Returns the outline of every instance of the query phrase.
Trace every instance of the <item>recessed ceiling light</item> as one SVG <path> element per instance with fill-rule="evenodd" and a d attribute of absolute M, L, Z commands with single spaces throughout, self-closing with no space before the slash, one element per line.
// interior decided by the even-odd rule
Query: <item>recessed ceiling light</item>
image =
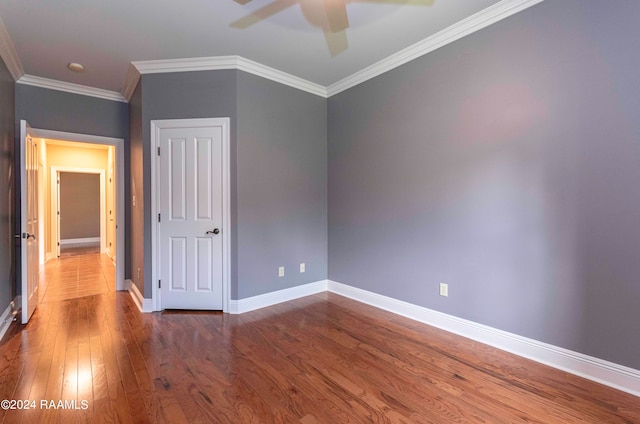
<path fill-rule="evenodd" d="M 67 66 L 71 71 L 78 72 L 84 72 L 85 69 L 83 65 L 78 63 L 70 62 Z"/>

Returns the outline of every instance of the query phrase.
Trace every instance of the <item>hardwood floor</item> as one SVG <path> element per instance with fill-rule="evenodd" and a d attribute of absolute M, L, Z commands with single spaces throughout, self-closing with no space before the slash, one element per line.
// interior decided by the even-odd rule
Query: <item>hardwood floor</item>
<path fill-rule="evenodd" d="M 60 258 L 48 261 L 41 271 L 40 285 L 42 289 L 41 302 L 46 303 L 115 291 L 115 268 L 108 256 L 99 254 L 99 247 L 96 253 L 94 249 L 76 248 L 61 252 Z"/>
<path fill-rule="evenodd" d="M 85 295 L 79 287 L 74 298 L 48 294 L 58 292 L 57 283 L 80 275 L 79 269 L 102 270 L 91 278 L 101 279 L 107 268 L 100 254 L 74 261 L 61 260 L 48 270 L 47 300 L 40 305 L 26 328 L 14 323 L 0 346 L 0 399 L 36 400 L 36 409 L 0 411 L 0 420 L 7 423 L 65 422 L 162 423 L 594 423 L 640 423 L 640 399 L 606 387 L 336 295 L 324 293 L 241 315 L 195 312 L 140 313 L 128 294 L 107 290 Z M 76 400 L 76 409 L 43 408 L 40 401 Z"/>

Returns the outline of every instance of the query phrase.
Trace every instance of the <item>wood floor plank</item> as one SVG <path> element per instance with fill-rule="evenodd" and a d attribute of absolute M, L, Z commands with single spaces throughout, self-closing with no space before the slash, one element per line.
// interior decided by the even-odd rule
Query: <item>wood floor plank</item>
<path fill-rule="evenodd" d="M 141 314 L 128 293 L 115 293 L 113 262 L 96 252 L 85 256 L 77 254 L 50 261 L 42 270 L 42 300 L 27 327 L 14 322 L 0 344 L 0 397 L 58 401 L 88 402 L 88 409 L 0 410 L 0 422 L 35 423 L 303 423 L 510 423 L 640 423 L 640 398 L 633 396 L 496 349 L 333 294 L 324 293 L 240 315 L 228 315 L 217 312 L 172 312 Z"/>

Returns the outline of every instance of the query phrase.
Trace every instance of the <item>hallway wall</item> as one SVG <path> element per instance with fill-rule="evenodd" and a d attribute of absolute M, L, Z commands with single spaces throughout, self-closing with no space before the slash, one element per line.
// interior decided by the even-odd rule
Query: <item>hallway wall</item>
<path fill-rule="evenodd" d="M 14 284 L 15 272 L 14 249 L 14 170 L 15 122 L 15 83 L 4 62 L 0 58 L 0 312 L 1 314 L 15 295 Z"/>
<path fill-rule="evenodd" d="M 51 209 L 53 198 L 57 193 L 51 191 L 50 177 L 52 167 L 87 168 L 104 170 L 106 175 L 108 164 L 108 150 L 91 147 L 81 147 L 83 143 L 76 143 L 74 147 L 48 144 L 47 149 L 47 189 L 45 215 L 46 250 L 47 256 L 55 256 L 56 249 L 55 238 L 56 222 L 52 215 Z"/>
<path fill-rule="evenodd" d="M 100 174 L 60 172 L 60 238 L 61 242 L 73 239 L 99 238 L 101 236 L 100 229 Z"/>

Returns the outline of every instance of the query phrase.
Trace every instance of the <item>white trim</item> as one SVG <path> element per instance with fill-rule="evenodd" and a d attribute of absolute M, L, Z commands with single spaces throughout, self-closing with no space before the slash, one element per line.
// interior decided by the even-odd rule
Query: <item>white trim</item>
<path fill-rule="evenodd" d="M 59 174 L 61 172 L 96 174 L 100 175 L 100 237 L 97 238 L 100 242 L 100 253 L 104 253 L 106 248 L 106 180 L 105 176 L 106 172 L 106 168 L 86 168 L 57 166 L 50 166 L 51 171 L 50 175 L 51 201 L 50 199 L 51 232 L 54 243 L 59 242 L 62 247 L 63 241 L 60 237 L 58 225 L 53 225 L 54 222 L 58 222 L 59 217 L 57 214 L 58 208 L 58 200 L 59 196 L 52 195 L 58 192 L 60 187 L 57 183 Z M 59 254 L 59 249 L 57 249 L 56 254 Z M 76 239 L 66 239 L 69 240 L 78 240 Z"/>
<path fill-rule="evenodd" d="M 156 283 L 158 281 L 160 262 L 157 256 L 160 250 L 158 245 L 159 241 L 157 236 L 159 223 L 154 218 L 158 215 L 160 197 L 157 182 L 159 178 L 159 157 L 156 153 L 159 145 L 159 135 L 161 129 L 172 128 L 221 127 L 222 131 L 222 210 L 222 257 L 223 312 L 229 312 L 231 285 L 230 281 L 231 277 L 231 226 L 230 157 L 230 118 L 201 118 L 195 119 L 152 120 L 150 124 L 151 186 L 151 214 L 146 217 L 150 217 L 154 223 L 151 227 L 151 259 L 152 303 L 154 312 L 161 310 L 161 291 Z"/>
<path fill-rule="evenodd" d="M 149 313 L 153 312 L 153 308 L 152 299 L 145 299 L 142 295 L 137 287 L 131 280 L 127 279 L 126 282 L 129 292 L 134 302 L 138 308 L 142 313 Z"/>
<path fill-rule="evenodd" d="M 125 258 L 124 254 L 126 222 L 125 223 L 124 205 L 126 200 L 124 196 L 124 139 L 75 133 L 31 128 L 31 134 L 35 137 L 85 143 L 110 145 L 115 147 L 116 153 L 115 175 L 116 179 L 116 244 L 121 247 L 116 249 L 116 273 L 115 290 L 125 290 L 124 267 Z"/>
<path fill-rule="evenodd" d="M 44 88 L 98 98 L 114 101 L 127 102 L 127 100 L 118 92 L 91 87 L 52 79 L 35 76 L 26 74 L 20 77 L 15 83 Z"/>
<path fill-rule="evenodd" d="M 24 71 L 21 62 L 14 45 L 2 20 L 0 18 L 0 57 L 2 58 L 15 82 L 24 75 Z"/>
<path fill-rule="evenodd" d="M 328 280 L 323 280 L 268 293 L 238 300 L 231 300 L 229 313 L 234 314 L 240 314 L 271 306 L 303 297 L 327 291 L 328 284 Z"/>
<path fill-rule="evenodd" d="M 327 96 L 330 97 L 398 67 L 422 56 L 493 24 L 543 1 L 544 0 L 503 0 L 428 37 L 361 70 L 327 87 Z"/>
<path fill-rule="evenodd" d="M 208 57 L 162 60 L 140 61 L 131 62 L 140 74 L 166 73 L 199 71 L 212 70 L 240 70 L 249 73 L 295 88 L 326 98 L 327 94 L 327 89 L 323 86 L 251 60 L 238 56 L 219 56 L 215 57 Z M 134 81 L 135 75 L 128 75 L 128 80 L 125 87 L 135 86 Z M 134 91 L 127 87 L 132 93 Z"/>
<path fill-rule="evenodd" d="M 37 138 L 41 138 L 64 141 L 98 144 L 112 145 L 118 148 L 121 143 L 124 147 L 124 139 L 108 137 L 93 135 L 89 135 L 42 129 L 32 128 L 31 131 L 32 135 Z"/>
<path fill-rule="evenodd" d="M 56 255 L 54 252 L 47 252 L 45 261 L 47 262 L 53 259 L 56 259 L 57 256 Z"/>
<path fill-rule="evenodd" d="M 321 85 L 278 70 L 248 59 L 242 57 L 238 57 L 237 69 L 249 73 L 307 92 L 327 99 L 327 88 Z"/>
<path fill-rule="evenodd" d="M 0 340 L 3 338 L 12 322 L 14 321 L 14 317 L 10 314 L 12 313 L 11 302 L 0 316 Z M 18 296 L 13 300 L 14 308 L 21 304 L 21 296 Z M 15 319 L 18 320 L 18 315 L 16 315 Z"/>
<path fill-rule="evenodd" d="M 184 58 L 177 59 L 138 61 L 130 62 L 140 74 L 170 73 L 215 70 L 221 70 L 238 69 L 238 56 L 216 56 L 212 57 Z"/>
<path fill-rule="evenodd" d="M 328 281 L 328 291 L 329 291 L 378 308 L 454 333 L 535 361 L 623 391 L 640 397 L 640 371 L 620 365 L 514 334 L 402 301 L 350 286 L 333 281 Z"/>
<path fill-rule="evenodd" d="M 134 92 L 140 78 L 140 74 L 134 65 L 130 63 L 121 92 L 122 97 L 128 102 L 131 98 Z"/>
<path fill-rule="evenodd" d="M 66 239 L 61 239 L 60 242 L 61 245 L 88 244 L 93 244 L 97 242 L 99 243 L 102 239 L 99 237 L 90 237 L 86 238 L 82 238 Z"/>

